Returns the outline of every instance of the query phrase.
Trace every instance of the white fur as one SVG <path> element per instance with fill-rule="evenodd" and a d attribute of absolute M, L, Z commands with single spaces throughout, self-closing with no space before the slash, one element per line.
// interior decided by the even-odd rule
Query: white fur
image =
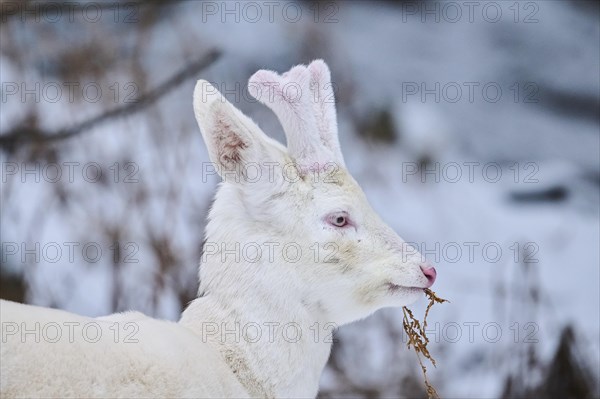
<path fill-rule="evenodd" d="M 346 171 L 339 147 L 334 104 L 322 100 L 332 94 L 328 67 L 320 60 L 306 66 L 298 66 L 282 76 L 269 71 L 258 71 L 251 79 L 250 86 L 260 87 L 268 81 L 297 83 L 304 90 L 299 101 L 291 104 L 281 92 L 270 100 L 250 91 L 276 112 L 286 133 L 289 150 L 265 135 L 256 124 L 232 105 L 206 81 L 198 81 L 194 94 L 194 111 L 210 155 L 223 178 L 210 213 L 200 271 L 199 297 L 184 311 L 178 323 L 156 320 L 135 312 L 91 319 L 61 311 L 1 301 L 0 310 L 2 325 L 0 395 L 4 397 L 316 397 L 319 378 L 329 356 L 331 343 L 328 339 L 333 328 L 364 317 L 383 307 L 407 305 L 417 299 L 428 282 L 420 269 L 421 257 L 380 220 L 368 203 L 360 187 Z M 32 328 L 38 322 L 42 328 L 52 322 L 63 326 L 66 321 L 82 326 L 95 321 L 102 329 L 102 338 L 96 343 L 85 342 L 79 329 L 72 343 L 65 332 L 58 342 L 51 343 L 42 336 L 38 344 L 32 335 L 9 334 L 5 326 Z M 351 224 L 341 228 L 329 224 L 329 215 L 346 214 Z M 126 343 L 123 329 L 128 322 L 138 329 L 135 343 Z M 257 165 L 261 177 L 249 179 L 248 164 Z M 114 325 L 122 331 L 117 343 L 114 338 Z M 297 171 L 293 179 L 284 171 Z"/>

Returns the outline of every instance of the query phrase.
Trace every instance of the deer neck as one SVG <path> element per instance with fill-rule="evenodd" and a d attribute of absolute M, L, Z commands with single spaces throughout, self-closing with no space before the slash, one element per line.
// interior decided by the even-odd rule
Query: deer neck
<path fill-rule="evenodd" d="M 204 340 L 215 346 L 252 397 L 316 397 L 320 376 L 329 356 L 331 347 L 330 334 L 318 321 L 307 316 L 300 307 L 286 307 L 268 292 L 263 292 L 268 303 L 261 303 L 255 298 L 245 298 L 241 296 L 231 300 L 225 305 L 210 294 L 195 300 L 184 313 L 180 322 L 196 332 Z"/>
<path fill-rule="evenodd" d="M 211 245 L 217 244 L 216 253 L 209 257 L 202 256 L 199 295 L 182 314 L 181 323 L 195 332 L 205 341 L 216 347 L 250 395 L 261 397 L 316 397 L 319 379 L 330 353 L 333 326 L 320 311 L 318 304 L 312 304 L 293 272 L 281 273 L 288 266 L 265 255 L 258 261 L 248 262 L 248 254 L 244 255 L 244 244 L 249 242 L 248 237 L 253 237 L 253 242 L 262 243 L 263 239 L 255 232 L 245 231 L 241 228 L 220 229 L 213 231 L 209 222 L 204 250 L 216 251 Z M 236 223 L 233 218 L 224 219 L 228 222 Z M 210 215 L 219 209 L 216 205 Z M 303 267 L 297 263 L 294 267 Z"/>

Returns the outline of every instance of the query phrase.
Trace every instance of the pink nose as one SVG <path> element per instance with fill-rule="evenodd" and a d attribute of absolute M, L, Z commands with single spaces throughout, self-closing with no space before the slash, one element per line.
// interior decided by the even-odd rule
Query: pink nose
<path fill-rule="evenodd" d="M 434 283 L 435 282 L 437 273 L 434 267 L 433 267 L 428 264 L 421 264 L 420 266 L 423 273 L 427 279 L 428 280 L 427 287 L 427 288 L 431 287 Z"/>

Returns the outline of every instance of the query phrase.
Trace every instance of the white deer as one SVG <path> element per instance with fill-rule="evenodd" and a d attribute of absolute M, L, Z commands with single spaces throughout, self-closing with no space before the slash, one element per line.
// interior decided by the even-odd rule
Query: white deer
<path fill-rule="evenodd" d="M 198 80 L 194 93 L 194 111 L 211 159 L 223 179 L 210 212 L 200 273 L 199 295 L 183 313 L 178 323 L 153 319 L 135 311 L 93 319 L 57 310 L 1 301 L 0 313 L 2 325 L 0 395 L 6 397 L 316 397 L 320 376 L 330 354 L 332 328 L 366 317 L 380 308 L 405 306 L 418 299 L 435 280 L 436 272 L 372 211 L 362 190 L 346 170 L 339 143 L 329 68 L 319 59 L 306 66 L 296 66 L 283 75 L 261 69 L 249 81 L 249 93 L 274 111 L 286 132 L 287 148 L 266 136 L 254 122 L 237 109 L 206 81 Z"/>

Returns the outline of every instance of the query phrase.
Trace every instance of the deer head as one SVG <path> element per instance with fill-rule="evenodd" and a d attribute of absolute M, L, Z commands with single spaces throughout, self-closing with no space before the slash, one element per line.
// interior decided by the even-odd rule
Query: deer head
<path fill-rule="evenodd" d="M 324 61 L 318 60 L 307 66 L 297 66 L 282 75 L 262 69 L 250 78 L 248 88 L 251 95 L 274 111 L 285 131 L 287 148 L 266 136 L 254 122 L 231 104 L 208 81 L 198 81 L 194 94 L 194 111 L 213 165 L 223 180 L 210 214 L 201 277 L 200 291 L 228 291 L 230 295 L 251 295 L 255 283 L 266 284 L 300 302 L 318 318 L 342 324 L 364 317 L 380 308 L 406 305 L 418 299 L 435 280 L 436 272 L 415 249 L 409 246 L 373 211 L 360 187 L 346 169 L 340 148 L 330 72 Z"/>

